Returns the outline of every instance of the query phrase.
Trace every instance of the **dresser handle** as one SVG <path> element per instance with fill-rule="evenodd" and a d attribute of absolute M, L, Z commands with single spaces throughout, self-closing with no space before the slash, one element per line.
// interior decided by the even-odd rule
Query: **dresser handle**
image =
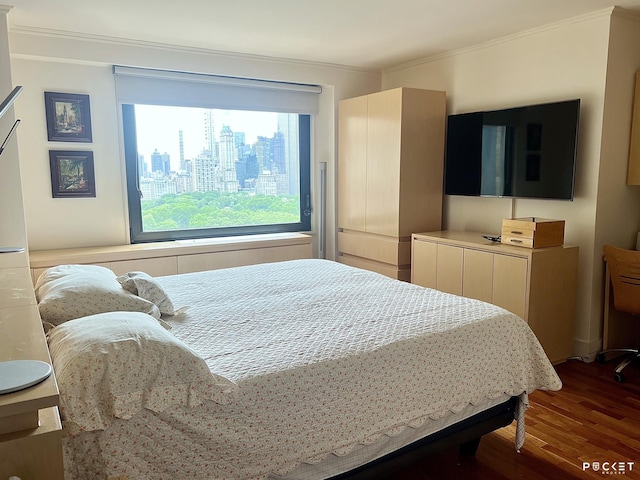
<path fill-rule="evenodd" d="M 522 241 L 517 239 L 511 239 L 511 242 L 514 243 L 522 243 Z"/>
<path fill-rule="evenodd" d="M 512 234 L 522 235 L 523 233 L 524 232 L 518 231 L 511 231 Z"/>

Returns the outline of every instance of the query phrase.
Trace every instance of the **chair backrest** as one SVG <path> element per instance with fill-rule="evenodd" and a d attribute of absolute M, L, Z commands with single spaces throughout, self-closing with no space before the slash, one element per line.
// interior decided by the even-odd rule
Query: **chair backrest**
<path fill-rule="evenodd" d="M 640 251 L 622 249 L 608 245 L 603 246 L 605 260 L 609 268 L 613 289 L 614 305 L 614 309 L 634 314 L 640 315 Z"/>

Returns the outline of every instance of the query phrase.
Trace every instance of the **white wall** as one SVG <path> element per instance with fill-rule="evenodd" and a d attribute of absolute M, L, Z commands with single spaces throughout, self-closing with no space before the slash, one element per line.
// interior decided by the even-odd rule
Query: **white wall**
<path fill-rule="evenodd" d="M 635 74 L 640 68 L 640 16 L 619 10 L 612 17 L 605 94 L 603 125 L 600 159 L 594 245 L 594 273 L 592 287 L 592 320 L 590 333 L 592 338 L 598 338 L 600 324 L 596 316 L 602 311 L 603 292 L 602 283 L 603 277 L 602 246 L 607 243 L 626 248 L 635 248 L 640 222 L 640 186 L 626 186 L 626 180 L 628 164 L 627 160 L 630 144 L 630 120 L 632 116 Z M 633 325 L 640 327 L 636 319 L 628 319 L 631 326 L 630 332 L 634 331 Z M 635 332 L 640 336 L 640 328 L 635 328 Z"/>
<path fill-rule="evenodd" d="M 447 90 L 449 114 L 581 98 L 581 105 L 575 198 L 573 202 L 542 200 L 472 198 L 452 196 L 445 197 L 443 224 L 448 229 L 500 233 L 502 218 L 533 216 L 562 219 L 566 220 L 565 243 L 580 246 L 580 256 L 575 353 L 585 356 L 599 350 L 602 312 L 601 236 L 595 237 L 604 228 L 595 220 L 599 211 L 606 212 L 609 238 L 615 238 L 615 230 L 635 231 L 639 230 L 640 192 L 625 186 L 622 171 L 626 169 L 629 138 L 632 72 L 640 65 L 637 45 L 631 49 L 632 53 L 619 61 L 625 65 L 611 72 L 608 64 L 610 55 L 609 37 L 617 38 L 618 31 L 610 32 L 611 10 L 593 14 L 428 60 L 387 71 L 383 75 L 383 88 L 406 86 Z M 599 208 L 600 201 L 607 203 L 609 192 L 615 189 L 625 189 L 624 200 L 613 200 L 611 207 Z M 640 23 L 625 23 L 627 39 L 640 33 Z M 604 170 L 616 172 L 615 178 L 600 181 Z M 616 49 L 622 46 L 623 40 L 616 40 Z M 614 96 L 615 104 L 604 106 Z M 627 224 L 624 228 L 619 225 L 622 220 Z"/>
<path fill-rule="evenodd" d="M 144 67 L 323 85 L 319 112 L 313 121 L 312 181 L 317 188 L 320 162 L 326 162 L 328 169 L 327 257 L 333 258 L 335 254 L 335 176 L 336 168 L 335 107 L 340 99 L 378 91 L 381 83 L 380 73 L 333 66 L 229 54 L 163 45 L 134 43 L 112 39 L 96 39 L 35 31 L 13 30 L 9 32 L 11 51 L 11 69 L 15 82 L 25 86 L 22 101 L 15 111 L 25 121 L 19 140 L 22 169 L 30 173 L 23 179 L 29 248 L 33 250 L 128 243 L 128 225 L 124 184 L 124 168 L 120 144 L 119 113 L 116 108 L 112 64 Z M 54 143 L 47 140 L 43 91 L 90 94 L 93 140 L 91 144 Z M 94 151 L 97 198 L 60 199 L 51 197 L 48 151 L 52 149 L 86 149 Z M 320 199 L 316 196 L 313 200 L 316 205 Z M 317 227 L 317 217 L 312 222 Z"/>
<path fill-rule="evenodd" d="M 17 144 L 17 136 L 14 135 L 0 156 L 0 247 L 26 247 L 26 235 L 21 184 L 21 175 Z M 0 6 L 0 102 L 4 100 L 14 88 L 15 84 L 12 78 L 11 69 L 1 67 L 9 63 L 8 20 L 9 7 Z M 26 253 L 6 253 L 0 255 L 0 269 L 22 267 L 28 266 L 28 257 Z M 13 125 L 15 120 L 14 112 L 17 104 L 12 107 L 0 118 L 0 144 L 2 143 Z M 16 101 L 20 101 L 21 95 Z"/>

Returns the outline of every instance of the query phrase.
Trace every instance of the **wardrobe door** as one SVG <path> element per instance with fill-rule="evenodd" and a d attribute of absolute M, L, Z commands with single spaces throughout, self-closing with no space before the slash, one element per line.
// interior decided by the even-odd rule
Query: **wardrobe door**
<path fill-rule="evenodd" d="M 367 151 L 367 97 L 358 97 L 351 99 L 344 100 L 339 103 L 339 123 L 338 140 L 339 146 L 338 169 L 338 227 L 348 230 L 365 231 L 365 214 L 367 169 L 366 165 Z"/>
<path fill-rule="evenodd" d="M 399 227 L 400 169 L 401 153 L 400 148 L 402 104 L 402 89 L 395 89 L 369 95 L 368 112 L 367 155 L 366 231 L 370 233 L 394 237 L 398 237 Z"/>

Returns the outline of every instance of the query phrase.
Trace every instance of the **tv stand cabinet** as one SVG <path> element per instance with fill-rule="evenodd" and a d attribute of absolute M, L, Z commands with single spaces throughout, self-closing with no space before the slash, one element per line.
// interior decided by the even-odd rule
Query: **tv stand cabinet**
<path fill-rule="evenodd" d="M 560 363 L 572 356 L 577 284 L 578 246 L 562 246 L 536 249 L 509 245 L 490 241 L 483 238 L 481 233 L 458 231 L 439 231 L 413 234 L 412 239 L 412 283 L 471 298 L 482 300 L 502 307 L 523 318 L 529 325 L 538 338 L 552 363 Z"/>

